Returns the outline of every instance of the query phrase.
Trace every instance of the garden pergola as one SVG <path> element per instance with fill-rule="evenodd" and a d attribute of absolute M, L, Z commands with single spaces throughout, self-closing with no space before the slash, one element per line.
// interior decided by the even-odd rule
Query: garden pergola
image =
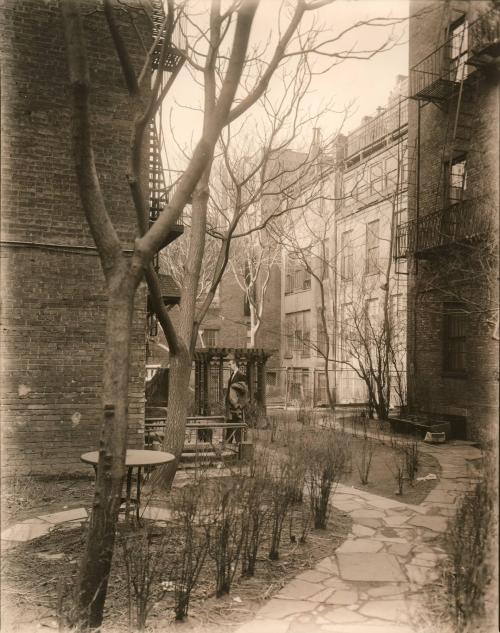
<path fill-rule="evenodd" d="M 195 349 L 194 356 L 195 390 L 195 403 L 196 415 L 216 415 L 224 412 L 224 392 L 229 374 L 229 358 L 234 356 L 245 372 L 247 381 L 250 402 L 255 404 L 265 411 L 266 405 L 266 386 L 265 367 L 268 359 L 272 354 L 271 350 L 252 348 L 218 348 L 211 347 Z"/>

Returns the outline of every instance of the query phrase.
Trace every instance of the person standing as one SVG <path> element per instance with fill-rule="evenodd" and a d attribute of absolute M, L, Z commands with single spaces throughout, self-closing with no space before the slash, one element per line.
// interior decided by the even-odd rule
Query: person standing
<path fill-rule="evenodd" d="M 233 356 L 229 358 L 230 374 L 227 386 L 225 401 L 226 407 L 226 420 L 229 422 L 244 422 L 244 414 L 243 409 L 247 402 L 248 396 L 248 388 L 245 374 L 241 371 L 237 359 Z M 241 443 L 241 428 L 235 430 L 231 429 L 226 429 L 226 440 L 233 441 L 237 443 Z"/>

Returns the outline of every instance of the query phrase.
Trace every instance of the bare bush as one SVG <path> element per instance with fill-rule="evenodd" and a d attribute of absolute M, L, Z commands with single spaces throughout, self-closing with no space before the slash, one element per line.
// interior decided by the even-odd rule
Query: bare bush
<path fill-rule="evenodd" d="M 244 484 L 242 503 L 243 507 L 243 517 L 242 522 L 245 526 L 242 556 L 242 574 L 249 577 L 254 576 L 258 552 L 263 539 L 264 533 L 269 521 L 270 511 L 268 497 L 271 465 L 269 454 L 261 451 L 255 454 L 249 468 L 249 475 Z"/>
<path fill-rule="evenodd" d="M 404 491 L 404 482 L 407 470 L 407 460 L 405 451 L 403 447 L 403 443 L 391 435 L 392 459 L 392 464 L 388 464 L 390 469 L 398 487 L 396 493 L 399 495 L 403 495 Z"/>
<path fill-rule="evenodd" d="M 406 475 L 411 486 L 414 484 L 419 466 L 419 459 L 420 459 L 418 439 L 414 438 L 404 443 L 403 448 L 405 459 L 405 467 Z"/>
<path fill-rule="evenodd" d="M 314 518 L 314 527 L 318 529 L 326 529 L 329 512 L 330 497 L 334 486 L 337 484 L 349 463 L 351 448 L 348 435 L 334 430 L 311 433 L 304 437 L 304 446 L 309 455 L 306 479 L 306 487 L 308 488 L 312 514 Z"/>
<path fill-rule="evenodd" d="M 173 579 L 175 620 L 182 621 L 188 614 L 190 596 L 197 582 L 206 558 L 210 534 L 210 525 L 206 520 L 203 502 L 206 488 L 206 482 L 203 476 L 197 478 L 194 484 L 180 488 L 173 498 L 173 506 L 175 526 L 179 539 L 179 545 L 176 551 Z"/>
<path fill-rule="evenodd" d="M 310 531 L 312 522 L 312 515 L 310 503 L 293 504 L 290 509 L 290 515 L 289 528 L 290 542 L 302 544 L 306 543 L 308 535 Z"/>
<path fill-rule="evenodd" d="M 215 564 L 216 576 L 216 597 L 230 593 L 231 586 L 240 559 L 242 548 L 246 538 L 247 526 L 245 520 L 246 516 L 242 508 L 242 501 L 244 497 L 244 478 L 236 476 L 229 481 L 217 481 L 213 488 L 207 520 L 210 525 L 210 537 L 208 551 Z"/>
<path fill-rule="evenodd" d="M 271 540 L 269 554 L 270 560 L 278 560 L 281 538 L 284 522 L 292 502 L 292 494 L 289 479 L 290 469 L 288 459 L 277 459 L 276 463 L 273 469 L 273 474 L 269 484 L 270 496 L 270 508 Z"/>
<path fill-rule="evenodd" d="M 376 442 L 367 436 L 364 437 L 361 449 L 361 453 L 357 461 L 357 467 L 361 483 L 365 486 L 368 482 L 373 457 L 376 450 Z"/>
<path fill-rule="evenodd" d="M 119 540 L 122 546 L 126 577 L 128 614 L 129 628 L 132 627 L 133 612 L 135 616 L 136 630 L 141 631 L 145 630 L 147 618 L 154 603 L 158 597 L 156 589 L 158 585 L 157 579 L 167 572 L 167 559 L 165 555 L 165 548 L 167 541 L 166 535 L 162 535 L 160 539 L 155 538 L 158 534 L 158 529 L 147 525 L 141 528 L 119 533 Z"/>
<path fill-rule="evenodd" d="M 448 556 L 443 571 L 444 588 L 448 597 L 449 614 L 458 633 L 463 633 L 476 630 L 485 614 L 485 598 L 492 576 L 492 569 L 491 534 L 493 514 L 493 496 L 488 480 L 485 476 L 471 491 L 465 494 L 458 507 L 455 517 L 450 521 L 445 537 L 445 546 Z"/>

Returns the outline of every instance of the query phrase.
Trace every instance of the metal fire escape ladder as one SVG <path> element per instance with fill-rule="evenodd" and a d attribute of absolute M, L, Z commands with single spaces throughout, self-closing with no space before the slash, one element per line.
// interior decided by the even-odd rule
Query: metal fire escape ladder
<path fill-rule="evenodd" d="M 149 215 L 150 225 L 157 220 L 160 214 L 169 203 L 169 193 L 172 187 L 169 180 L 167 171 L 164 167 L 165 145 L 161 128 L 162 110 L 160 103 L 159 113 L 149 122 L 149 136 L 148 140 L 149 148 Z M 160 63 L 165 42 L 165 35 L 161 32 L 166 18 L 162 0 L 150 0 L 152 11 L 152 32 L 153 40 L 158 38 L 157 44 L 153 52 L 151 64 L 154 79 L 157 73 L 162 73 L 160 93 L 163 87 L 164 82 L 179 72 L 185 60 L 178 47 L 174 44 L 175 32 L 164 56 L 164 62 L 160 69 Z M 173 305 L 178 303 L 180 296 L 178 288 L 172 278 L 168 275 L 161 274 L 159 270 L 159 252 L 153 257 L 153 265 L 158 274 L 164 301 L 166 305 Z M 161 245 L 160 250 L 179 237 L 184 230 L 181 216 Z M 150 336 L 157 336 L 158 328 L 155 315 L 148 302 L 148 323 Z"/>

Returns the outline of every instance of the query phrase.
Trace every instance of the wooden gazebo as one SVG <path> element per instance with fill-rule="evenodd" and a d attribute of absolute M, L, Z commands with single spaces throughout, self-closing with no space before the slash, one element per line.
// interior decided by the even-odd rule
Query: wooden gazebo
<path fill-rule="evenodd" d="M 271 350 L 251 348 L 200 348 L 195 350 L 194 356 L 195 388 L 195 403 L 196 415 L 204 416 L 209 415 L 217 415 L 224 412 L 225 390 L 229 376 L 229 357 L 235 356 L 246 376 L 250 403 L 257 404 L 265 413 L 266 403 L 266 387 L 265 366 L 268 359 L 272 354 Z"/>

